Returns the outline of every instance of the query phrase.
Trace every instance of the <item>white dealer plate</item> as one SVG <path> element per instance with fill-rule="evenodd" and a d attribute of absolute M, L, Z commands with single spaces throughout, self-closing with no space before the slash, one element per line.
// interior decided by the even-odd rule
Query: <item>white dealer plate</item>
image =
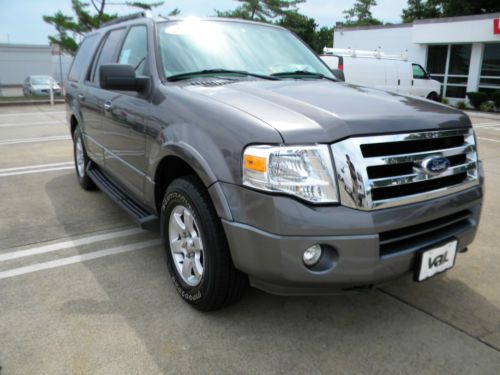
<path fill-rule="evenodd" d="M 445 271 L 453 267 L 455 263 L 458 241 L 454 240 L 438 246 L 422 251 L 419 255 L 419 262 L 417 262 L 417 267 L 415 277 L 415 281 L 423 281 L 437 274 Z"/>

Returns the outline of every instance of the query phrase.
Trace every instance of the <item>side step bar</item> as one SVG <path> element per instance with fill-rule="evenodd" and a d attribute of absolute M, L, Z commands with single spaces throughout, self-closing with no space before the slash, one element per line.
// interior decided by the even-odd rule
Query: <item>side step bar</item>
<path fill-rule="evenodd" d="M 154 231 L 159 231 L 160 225 L 160 221 L 158 217 L 147 210 L 138 202 L 129 196 L 118 186 L 108 178 L 104 172 L 99 169 L 92 161 L 87 168 L 88 175 L 101 191 L 105 193 L 116 203 L 130 215 L 139 225 L 143 229 Z"/>

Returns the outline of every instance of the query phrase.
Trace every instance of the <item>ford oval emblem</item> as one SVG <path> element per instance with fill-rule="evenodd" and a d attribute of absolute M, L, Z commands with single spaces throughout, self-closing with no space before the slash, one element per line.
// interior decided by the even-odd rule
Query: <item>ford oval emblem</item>
<path fill-rule="evenodd" d="M 448 158 L 444 157 L 431 157 L 424 160 L 421 165 L 422 167 L 427 173 L 432 174 L 439 174 L 445 172 L 450 166 L 450 162 Z"/>

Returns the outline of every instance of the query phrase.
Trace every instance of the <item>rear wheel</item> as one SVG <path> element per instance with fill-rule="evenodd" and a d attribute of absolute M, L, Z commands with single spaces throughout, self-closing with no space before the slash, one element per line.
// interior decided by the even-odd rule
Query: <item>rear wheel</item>
<path fill-rule="evenodd" d="M 82 135 L 79 127 L 77 126 L 73 134 L 74 152 L 74 157 L 76 174 L 80 185 L 83 189 L 88 190 L 92 190 L 96 188 L 95 184 L 90 178 L 87 173 L 87 167 L 90 161 L 87 155 L 84 144 Z"/>
<path fill-rule="evenodd" d="M 188 303 L 197 309 L 203 311 L 215 310 L 235 302 L 240 299 L 248 285 L 247 277 L 234 267 L 220 219 L 217 215 L 204 185 L 196 176 L 190 175 L 174 180 L 168 188 L 165 194 L 161 210 L 162 234 L 165 243 L 167 263 L 172 280 L 179 295 Z"/>

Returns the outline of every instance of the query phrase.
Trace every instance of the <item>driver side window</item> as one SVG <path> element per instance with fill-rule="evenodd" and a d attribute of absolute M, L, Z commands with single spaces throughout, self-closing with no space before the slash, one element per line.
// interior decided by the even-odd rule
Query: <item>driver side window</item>
<path fill-rule="evenodd" d="M 147 44 L 147 28 L 144 26 L 134 26 L 130 28 L 119 55 L 118 62 L 120 64 L 125 64 L 133 66 L 137 75 L 145 75 L 147 72 L 147 55 L 148 51 Z"/>
<path fill-rule="evenodd" d="M 414 64 L 412 65 L 413 69 L 413 78 L 416 79 L 427 79 L 428 76 L 426 72 L 421 66 L 417 64 Z"/>

